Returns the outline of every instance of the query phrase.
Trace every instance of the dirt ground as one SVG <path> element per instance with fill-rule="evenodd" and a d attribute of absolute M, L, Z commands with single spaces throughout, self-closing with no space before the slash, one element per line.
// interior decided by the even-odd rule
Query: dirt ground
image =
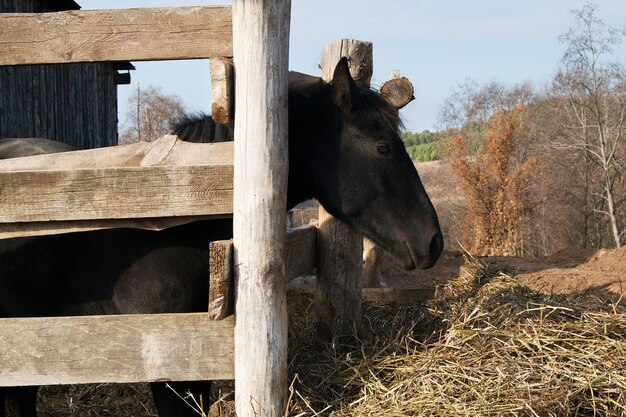
<path fill-rule="evenodd" d="M 551 293 L 566 291 L 579 291 L 589 289 L 601 289 L 622 295 L 626 290 L 626 248 L 599 251 L 579 249 L 564 250 L 546 258 L 489 257 L 483 258 L 491 269 L 504 271 L 514 276 L 524 284 L 534 289 Z M 442 161 L 416 163 L 421 179 L 437 211 L 445 238 L 450 242 L 450 238 L 458 227 L 451 213 L 452 209 L 462 204 L 461 194 L 456 191 L 457 181 L 446 163 Z M 458 276 L 464 261 L 463 253 L 454 251 L 445 251 L 435 267 L 426 271 L 405 271 L 396 265 L 389 255 L 385 255 L 382 267 L 383 284 L 388 287 L 409 288 L 432 288 Z"/>
<path fill-rule="evenodd" d="M 503 271 L 514 276 L 524 284 L 535 290 L 552 293 L 600 289 L 623 295 L 626 291 L 626 247 L 618 249 L 593 251 L 587 250 L 567 250 L 545 258 L 529 259 L 514 257 L 482 257 L 490 269 Z M 424 271 L 404 271 L 389 255 L 385 255 L 382 266 L 382 284 L 387 287 L 406 288 L 432 288 L 458 276 L 465 260 L 461 252 L 444 252 L 434 268 Z"/>
<path fill-rule="evenodd" d="M 589 289 L 600 289 L 621 295 L 626 292 L 626 247 L 618 249 L 605 250 L 566 249 L 548 257 L 540 258 L 496 257 L 483 257 L 482 260 L 488 264 L 489 269 L 502 271 L 514 276 L 524 284 L 535 290 L 550 293 L 581 291 Z M 433 288 L 459 276 L 461 267 L 465 261 L 463 254 L 459 251 L 445 251 L 434 268 L 424 271 L 405 271 L 390 255 L 385 253 L 381 265 L 381 286 L 392 288 Z M 316 202 L 310 201 L 290 214 L 290 223 L 294 226 L 312 223 L 316 224 L 318 210 Z M 303 277 L 292 281 L 290 287 L 309 292 L 314 292 L 314 277 Z M 435 204 L 447 205 L 450 201 L 440 201 L 437 196 L 446 195 L 443 190 L 435 189 L 431 196 Z M 424 182 L 429 181 L 429 175 L 435 168 L 440 171 L 440 166 L 434 164 L 429 171 L 425 169 Z M 444 217 L 443 222 L 450 221 Z"/>

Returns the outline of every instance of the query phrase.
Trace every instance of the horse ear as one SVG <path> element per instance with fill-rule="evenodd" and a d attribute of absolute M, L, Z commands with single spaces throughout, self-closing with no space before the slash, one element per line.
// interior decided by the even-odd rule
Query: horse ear
<path fill-rule="evenodd" d="M 332 82 L 333 90 L 333 99 L 334 103 L 344 110 L 349 111 L 352 109 L 353 103 L 353 98 L 357 90 L 357 86 L 350 73 L 348 65 L 348 61 L 346 57 L 342 57 L 339 61 L 334 70 Z"/>

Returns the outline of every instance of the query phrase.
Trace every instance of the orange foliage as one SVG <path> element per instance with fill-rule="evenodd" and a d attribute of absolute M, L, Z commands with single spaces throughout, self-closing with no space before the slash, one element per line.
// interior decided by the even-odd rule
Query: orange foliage
<path fill-rule="evenodd" d="M 459 133 L 453 137 L 450 143 L 451 162 L 453 170 L 460 180 L 461 190 L 465 196 L 467 213 L 462 223 L 461 238 L 463 246 L 474 252 L 487 255 L 513 255 L 516 251 L 518 236 L 522 226 L 523 215 L 528 211 L 530 201 L 527 184 L 527 179 L 535 163 L 534 158 L 521 161 L 517 158 L 518 142 L 515 131 L 519 116 L 523 111 L 523 107 L 517 107 L 511 111 L 498 111 L 490 119 L 485 137 L 477 156 L 469 156 L 467 151 L 468 145 L 467 137 L 463 133 Z"/>

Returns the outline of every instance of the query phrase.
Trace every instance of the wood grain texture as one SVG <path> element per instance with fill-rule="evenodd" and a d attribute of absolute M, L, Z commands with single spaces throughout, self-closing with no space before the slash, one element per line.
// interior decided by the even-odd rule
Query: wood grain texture
<path fill-rule="evenodd" d="M 135 218 L 212 215 L 224 215 L 232 212 L 232 166 L 156 166 L 155 167 L 125 168 L 85 169 L 69 171 L 29 171 L 0 173 L 0 223 Z"/>
<path fill-rule="evenodd" d="M 97 169 L 123 167 L 193 165 L 233 165 L 233 142 L 205 143 L 191 143 L 178 140 L 174 135 L 166 135 L 158 140 L 111 147 L 69 152 L 0 160 L 0 172 L 11 171 L 61 170 L 84 169 Z"/>
<path fill-rule="evenodd" d="M 209 263 L 210 275 L 209 298 L 209 314 L 212 319 L 217 320 L 221 320 L 234 313 L 234 289 L 235 283 L 234 277 L 235 273 L 234 268 L 234 249 L 232 239 L 211 242 L 209 246 Z"/>
<path fill-rule="evenodd" d="M 85 220 L 55 221 L 28 222 L 12 223 L 0 223 L 0 239 L 16 238 L 21 237 L 30 237 L 68 233 L 80 232 L 116 228 L 133 228 L 157 231 L 171 227 L 178 226 L 196 221 L 203 220 L 221 218 L 230 218 L 233 214 L 225 214 L 223 215 L 163 217 L 132 219 L 103 219 Z"/>
<path fill-rule="evenodd" d="M 364 86 L 369 87 L 373 71 L 373 43 L 350 39 L 336 39 L 331 41 L 325 46 L 319 63 L 319 67 L 322 72 L 322 78 L 329 83 L 332 79 L 334 70 L 337 64 L 342 57 L 347 57 L 351 75 L 357 84 Z"/>
<path fill-rule="evenodd" d="M 318 235 L 317 262 L 317 277 L 315 297 L 315 307 L 318 318 L 318 332 L 324 337 L 351 330 L 354 324 L 360 321 L 361 313 L 363 237 L 355 232 L 344 223 L 334 218 L 320 206 Z"/>
<path fill-rule="evenodd" d="M 415 99 L 414 94 L 414 87 L 410 80 L 404 77 L 399 77 L 397 78 L 392 78 L 381 85 L 380 92 L 387 100 L 390 104 L 398 109 L 402 108 Z"/>
<path fill-rule="evenodd" d="M 234 248 L 232 240 L 215 241 L 210 243 L 209 248 L 210 275 L 209 310 L 211 318 L 220 320 L 234 313 Z M 312 226 L 305 226 L 288 230 L 286 236 L 286 249 L 285 266 L 286 280 L 290 281 L 300 276 L 307 275 L 313 272 L 316 266 L 316 249 L 317 229 Z"/>
<path fill-rule="evenodd" d="M 232 379 L 234 371 L 233 359 L 234 325 L 233 317 L 218 322 L 210 320 L 207 313 L 185 314 L 94 316 L 43 318 L 22 318 L 0 319 L 0 386 L 93 383 L 113 382 L 117 383 L 155 381 Z"/>
<path fill-rule="evenodd" d="M 156 142 L 4 160 L 0 161 L 0 232 L 15 233 L 20 230 L 29 231 L 31 235 L 37 234 L 37 226 L 23 224 L 29 222 L 38 223 L 49 230 L 62 229 L 73 226 L 45 225 L 45 222 L 79 221 L 83 230 L 107 227 L 106 219 L 114 219 L 117 226 L 120 219 L 148 219 L 162 217 L 171 218 L 157 223 L 172 225 L 171 217 L 228 216 L 232 213 L 233 170 L 232 165 L 232 143 L 194 144 L 179 141 L 175 136 L 167 136 Z M 154 221 L 144 220 L 135 226 L 155 229 Z M 94 221 L 91 226 L 84 221 Z"/>
<path fill-rule="evenodd" d="M 234 240 L 237 288 L 236 297 L 235 362 L 235 398 L 236 412 L 239 417 L 282 416 L 285 411 L 288 391 L 287 378 L 287 312 L 286 308 L 285 251 L 286 199 L 288 159 L 288 61 L 291 0 L 233 0 L 233 10 L 236 113 L 235 117 Z"/>
<path fill-rule="evenodd" d="M 212 107 L 211 116 L 214 121 L 218 123 L 227 124 L 234 122 L 234 65 L 231 58 L 217 57 L 210 60 L 211 86 Z"/>
<path fill-rule="evenodd" d="M 232 27 L 231 8 L 227 6 L 203 6 L 199 7 L 69 11 L 49 13 L 12 13 L 0 14 L 0 65 L 14 65 L 79 62 L 160 60 L 206 58 L 213 56 L 232 56 Z"/>

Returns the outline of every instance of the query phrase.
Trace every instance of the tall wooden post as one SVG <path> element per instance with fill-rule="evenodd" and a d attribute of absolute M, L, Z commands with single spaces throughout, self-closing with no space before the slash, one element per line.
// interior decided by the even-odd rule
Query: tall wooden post
<path fill-rule="evenodd" d="M 266 416 L 281 416 L 285 410 L 288 389 L 287 380 L 287 322 L 285 268 L 284 262 L 288 157 L 287 141 L 288 127 L 288 60 L 291 0 L 233 0 L 233 51 L 235 66 L 235 97 L 236 101 L 234 173 L 234 244 L 237 287 L 236 299 L 235 354 L 235 390 L 236 412 L 239 417 Z"/>
<path fill-rule="evenodd" d="M 319 318 L 320 331 L 335 333 L 351 329 L 352 324 L 361 317 L 363 237 L 343 223 L 335 219 L 320 206 L 318 225 L 318 261 L 316 295 L 316 311 Z M 369 86 L 372 73 L 372 43 L 345 39 L 332 41 L 325 47 L 320 63 L 323 79 L 327 82 L 331 81 L 336 64 L 344 56 L 349 58 L 350 71 L 352 76 L 358 84 Z"/>

